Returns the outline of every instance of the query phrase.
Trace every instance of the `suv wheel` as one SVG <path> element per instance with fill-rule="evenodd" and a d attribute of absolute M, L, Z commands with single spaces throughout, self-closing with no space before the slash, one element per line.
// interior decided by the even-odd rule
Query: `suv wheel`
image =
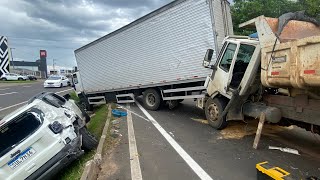
<path fill-rule="evenodd" d="M 82 147 L 85 151 L 89 151 L 92 150 L 97 147 L 98 143 L 98 140 L 88 131 L 86 127 L 82 127 L 84 128 L 79 129 L 79 132 L 82 136 Z"/>

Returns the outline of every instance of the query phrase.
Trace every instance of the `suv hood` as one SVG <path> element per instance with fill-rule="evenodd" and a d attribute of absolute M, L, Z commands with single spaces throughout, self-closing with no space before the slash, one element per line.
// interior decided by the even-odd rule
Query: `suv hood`
<path fill-rule="evenodd" d="M 58 83 L 62 80 L 46 80 L 45 83 Z"/>

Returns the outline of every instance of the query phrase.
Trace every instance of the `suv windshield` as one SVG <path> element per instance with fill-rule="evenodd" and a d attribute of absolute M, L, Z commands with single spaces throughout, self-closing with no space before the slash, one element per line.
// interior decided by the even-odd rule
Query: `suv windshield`
<path fill-rule="evenodd" d="M 62 78 L 58 76 L 57 76 L 52 76 L 47 79 L 49 80 L 58 80 Z"/>
<path fill-rule="evenodd" d="M 12 149 L 18 144 L 38 129 L 41 125 L 41 123 L 32 113 L 28 112 L 28 113 L 23 114 L 10 122 L 0 127 L 0 158 Z"/>

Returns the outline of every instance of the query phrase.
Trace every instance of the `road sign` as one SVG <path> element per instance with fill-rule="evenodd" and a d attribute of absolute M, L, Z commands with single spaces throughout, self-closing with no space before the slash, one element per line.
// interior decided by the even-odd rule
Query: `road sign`
<path fill-rule="evenodd" d="M 9 73 L 9 49 L 7 39 L 5 36 L 0 36 L 0 76 L 5 73 Z"/>

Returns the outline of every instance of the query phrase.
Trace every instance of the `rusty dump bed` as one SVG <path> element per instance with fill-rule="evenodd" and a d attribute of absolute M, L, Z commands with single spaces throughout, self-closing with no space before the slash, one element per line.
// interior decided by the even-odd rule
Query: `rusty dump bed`
<path fill-rule="evenodd" d="M 320 28 L 313 24 L 312 23 L 292 20 L 285 26 L 279 38 L 275 34 L 278 28 L 278 18 L 269 18 L 261 16 L 240 25 L 241 26 L 249 26 L 255 25 L 258 33 L 261 47 L 261 81 L 263 85 L 267 87 L 308 89 L 314 87 L 320 87 Z"/>

